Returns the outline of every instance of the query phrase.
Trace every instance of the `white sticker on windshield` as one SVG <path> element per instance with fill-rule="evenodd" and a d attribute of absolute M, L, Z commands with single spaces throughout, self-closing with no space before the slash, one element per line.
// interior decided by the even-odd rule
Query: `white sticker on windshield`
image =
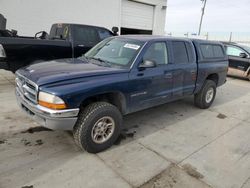
<path fill-rule="evenodd" d="M 133 50 L 137 50 L 141 47 L 138 45 L 126 43 L 124 46 L 126 48 L 135 49 Z"/>

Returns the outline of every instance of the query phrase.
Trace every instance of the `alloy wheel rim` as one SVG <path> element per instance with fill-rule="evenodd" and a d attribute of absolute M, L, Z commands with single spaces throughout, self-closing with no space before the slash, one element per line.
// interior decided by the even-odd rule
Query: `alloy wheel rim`
<path fill-rule="evenodd" d="M 213 88 L 209 88 L 206 94 L 206 103 L 210 103 L 213 99 L 214 95 L 214 89 Z"/>
<path fill-rule="evenodd" d="M 94 143 L 101 144 L 105 142 L 111 138 L 114 132 L 115 128 L 115 124 L 114 119 L 108 116 L 105 116 L 96 121 L 96 122 L 93 127 L 91 132 L 91 136 Z"/>

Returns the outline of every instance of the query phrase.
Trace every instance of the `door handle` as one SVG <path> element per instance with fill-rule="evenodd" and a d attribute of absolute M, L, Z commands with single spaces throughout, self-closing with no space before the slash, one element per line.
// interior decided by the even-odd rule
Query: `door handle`
<path fill-rule="evenodd" d="M 245 68 L 244 66 L 238 66 L 236 67 L 242 70 L 246 69 Z"/>
<path fill-rule="evenodd" d="M 165 78 L 173 78 L 173 74 L 171 73 L 165 73 Z"/>
<path fill-rule="evenodd" d="M 145 74 L 143 73 L 138 73 L 137 76 L 143 76 Z"/>
<path fill-rule="evenodd" d="M 191 79 L 194 81 L 195 81 L 197 76 L 197 72 L 195 70 L 191 70 L 193 71 L 190 71 L 191 75 Z"/>
<path fill-rule="evenodd" d="M 197 71 L 193 70 L 189 72 L 192 74 L 196 74 L 196 72 Z"/>
<path fill-rule="evenodd" d="M 86 45 L 80 44 L 76 46 L 80 47 L 84 47 Z"/>

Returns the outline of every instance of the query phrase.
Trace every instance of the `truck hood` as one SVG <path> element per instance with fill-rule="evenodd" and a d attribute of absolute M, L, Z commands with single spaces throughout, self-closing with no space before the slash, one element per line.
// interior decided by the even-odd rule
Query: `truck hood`
<path fill-rule="evenodd" d="M 125 69 L 109 67 L 99 65 L 95 64 L 79 59 L 74 59 L 70 58 L 72 59 L 64 59 L 42 62 L 30 65 L 21 69 L 17 71 L 17 74 L 20 74 L 24 76 L 35 83 L 39 86 L 43 85 L 72 79 L 76 79 L 81 78 L 93 76 L 99 76 L 120 73 L 125 73 L 129 71 L 130 70 Z"/>

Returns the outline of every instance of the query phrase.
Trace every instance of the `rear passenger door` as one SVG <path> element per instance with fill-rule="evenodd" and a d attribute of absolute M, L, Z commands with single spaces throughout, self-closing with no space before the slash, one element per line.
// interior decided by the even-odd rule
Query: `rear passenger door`
<path fill-rule="evenodd" d="M 172 50 L 172 63 L 169 67 L 169 71 L 171 71 L 173 75 L 173 91 L 172 96 L 173 94 L 173 99 L 182 98 L 183 96 L 192 94 L 195 88 L 196 79 L 197 71 L 197 67 L 193 44 L 191 42 L 183 41 L 173 41 L 171 42 Z"/>

